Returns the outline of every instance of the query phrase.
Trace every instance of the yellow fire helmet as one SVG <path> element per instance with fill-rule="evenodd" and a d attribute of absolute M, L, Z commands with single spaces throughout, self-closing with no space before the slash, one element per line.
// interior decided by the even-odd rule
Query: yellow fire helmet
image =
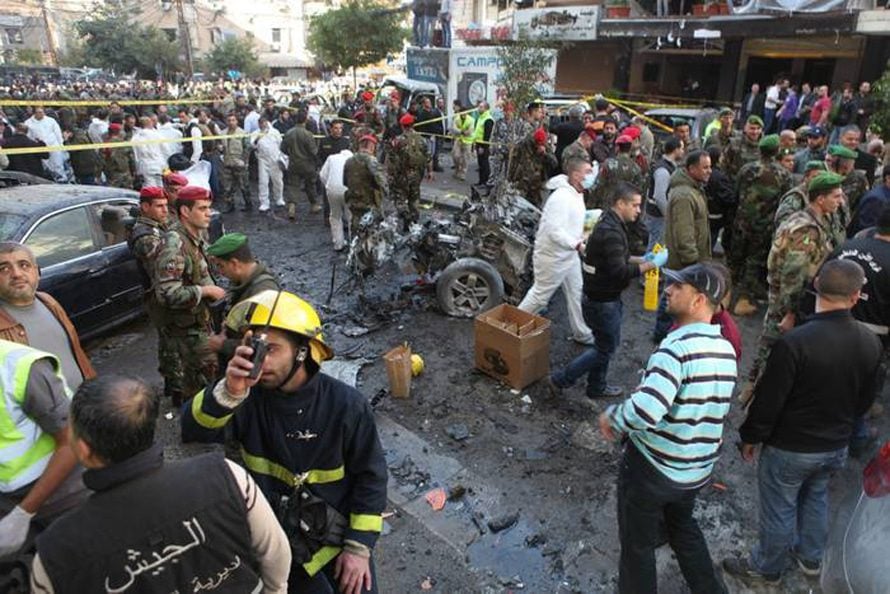
<path fill-rule="evenodd" d="M 279 329 L 301 335 L 310 339 L 310 350 L 312 359 L 317 363 L 333 358 L 334 352 L 326 343 L 323 336 L 321 320 L 314 308 L 307 302 L 290 292 L 266 290 L 234 306 L 226 318 L 226 325 L 237 331 L 242 331 L 251 328 L 255 330 L 267 327 Z"/>

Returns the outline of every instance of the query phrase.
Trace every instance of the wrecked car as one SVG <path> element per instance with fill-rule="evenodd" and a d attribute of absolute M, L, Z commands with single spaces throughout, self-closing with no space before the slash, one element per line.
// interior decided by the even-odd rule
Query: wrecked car
<path fill-rule="evenodd" d="M 386 262 L 409 264 L 419 278 L 415 286 L 434 285 L 437 305 L 443 313 L 456 317 L 472 317 L 503 302 L 517 303 L 532 284 L 532 256 L 535 234 L 541 214 L 540 210 L 525 199 L 507 183 L 495 193 L 486 186 L 474 186 L 462 209 L 453 215 L 437 215 L 422 223 L 413 225 L 406 234 L 400 233 L 398 219 L 393 215 L 383 218 L 376 212 L 367 213 L 354 232 L 346 265 L 358 279 L 369 277 Z"/>

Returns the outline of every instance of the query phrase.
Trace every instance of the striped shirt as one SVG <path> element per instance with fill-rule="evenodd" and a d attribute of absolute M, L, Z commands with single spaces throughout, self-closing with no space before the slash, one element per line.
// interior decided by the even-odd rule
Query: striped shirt
<path fill-rule="evenodd" d="M 669 334 L 651 356 L 642 382 L 631 396 L 621 404 L 610 406 L 606 411 L 613 429 L 628 436 L 635 446 L 657 470 L 676 483 L 691 488 L 700 486 L 707 481 L 719 456 L 724 420 L 728 412 L 737 374 L 736 355 L 732 346 L 722 335 L 719 325 L 693 323 L 678 328 Z"/>

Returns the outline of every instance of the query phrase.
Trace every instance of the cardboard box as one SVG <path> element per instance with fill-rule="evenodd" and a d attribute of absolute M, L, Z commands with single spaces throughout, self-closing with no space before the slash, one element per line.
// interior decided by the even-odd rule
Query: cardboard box
<path fill-rule="evenodd" d="M 547 319 L 521 310 L 509 304 L 502 304 L 477 316 L 475 320 L 475 365 L 477 369 L 517 389 L 522 389 L 549 373 L 549 352 L 551 333 L 551 323 Z"/>

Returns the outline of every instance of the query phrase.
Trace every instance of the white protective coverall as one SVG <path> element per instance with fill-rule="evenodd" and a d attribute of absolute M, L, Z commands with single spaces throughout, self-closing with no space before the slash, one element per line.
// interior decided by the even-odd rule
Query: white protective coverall
<path fill-rule="evenodd" d="M 48 146 L 63 145 L 64 141 L 60 126 L 56 120 L 48 116 L 44 115 L 40 120 L 33 116 L 24 122 L 28 129 L 28 136 L 32 139 L 44 142 Z M 42 161 L 44 166 L 57 183 L 67 183 L 69 179 L 66 166 L 68 155 L 67 151 L 54 151 L 49 153 L 49 158 Z"/>
<path fill-rule="evenodd" d="M 265 130 L 255 132 L 252 141 L 256 148 L 256 152 L 258 168 L 258 189 L 259 211 L 263 212 L 268 211 L 270 207 L 269 186 L 271 181 L 272 191 L 272 198 L 276 206 L 284 206 L 283 193 L 283 176 L 279 161 L 281 154 L 280 148 L 282 137 L 279 131 L 267 123 Z"/>
<path fill-rule="evenodd" d="M 155 143 L 154 144 L 136 145 L 132 147 L 136 164 L 136 172 L 143 177 L 143 186 L 150 186 L 163 187 L 162 174 L 167 164 L 163 152 L 161 144 Z M 131 139 L 135 142 L 150 140 L 157 140 L 163 138 L 156 129 L 136 128 Z"/>
<path fill-rule="evenodd" d="M 158 126 L 157 133 L 160 137 L 172 140 L 180 140 L 183 136 L 181 131 L 176 128 L 172 123 L 168 122 Z M 158 145 L 164 158 L 165 169 L 171 155 L 182 152 L 182 142 L 170 142 Z"/>
<path fill-rule="evenodd" d="M 330 208 L 329 219 L 334 249 L 338 251 L 345 247 L 343 226 L 344 220 L 349 221 L 349 211 L 344 199 L 347 188 L 344 183 L 344 169 L 346 161 L 354 155 L 349 149 L 344 149 L 337 153 L 329 156 L 324 163 L 320 173 L 320 179 L 324 185 Z"/>
<path fill-rule="evenodd" d="M 556 290 L 561 287 L 565 296 L 569 320 L 574 340 L 584 343 L 592 342 L 592 332 L 584 322 L 581 306 L 583 284 L 581 262 L 577 246 L 583 239 L 583 228 L 585 216 L 584 196 L 569 184 L 567 176 L 563 174 L 552 178 L 547 186 L 555 189 L 546 200 L 536 235 L 533 257 L 534 283 L 518 307 L 526 312 L 535 313 L 546 307 Z"/>

